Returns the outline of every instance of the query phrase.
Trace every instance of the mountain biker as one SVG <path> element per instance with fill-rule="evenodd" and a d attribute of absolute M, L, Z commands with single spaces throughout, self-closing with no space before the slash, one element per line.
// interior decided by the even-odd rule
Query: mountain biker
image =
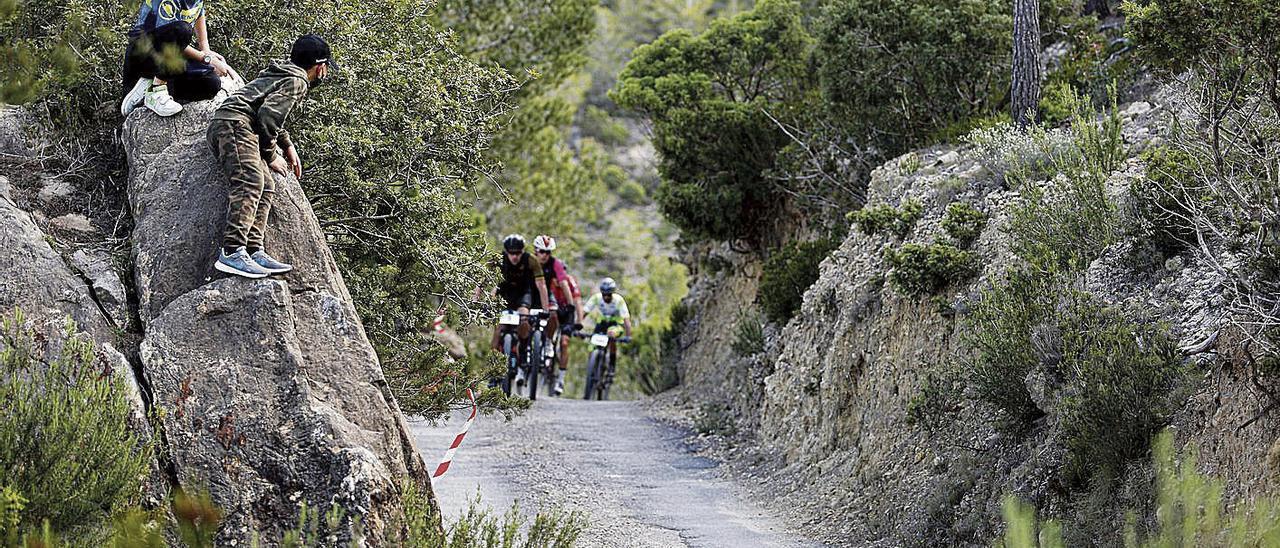
<path fill-rule="evenodd" d="M 548 330 L 553 331 L 561 327 L 566 328 L 580 329 L 583 319 L 580 293 L 575 290 L 576 282 L 568 275 L 564 262 L 552 256 L 556 246 L 555 240 L 548 235 L 538 235 L 533 242 L 537 258 L 542 267 L 545 279 L 552 289 L 551 297 L 558 307 L 558 313 L 549 319 Z M 568 351 L 569 337 L 562 337 L 560 341 L 559 356 L 559 373 L 554 390 L 555 395 L 560 395 L 564 388 L 564 378 L 568 363 Z"/>
<path fill-rule="evenodd" d="M 520 234 L 510 234 L 503 239 L 504 252 L 496 265 L 502 276 L 496 292 L 503 300 L 507 309 L 517 311 L 523 315 L 528 314 L 531 308 L 543 308 L 543 303 L 549 303 L 547 289 L 542 268 L 532 256 L 525 251 L 525 240 Z M 531 330 L 527 318 L 522 316 L 518 331 L 518 335 L 522 342 L 527 340 Z M 491 346 L 496 351 L 500 352 L 501 325 L 495 325 Z"/>
<path fill-rule="evenodd" d="M 584 310 L 594 321 L 593 329 L 596 334 L 607 333 L 612 336 L 608 347 L 611 366 L 616 363 L 617 337 L 616 333 L 618 324 L 623 327 L 625 334 L 623 342 L 629 341 L 631 337 L 631 323 L 629 311 L 625 300 L 620 294 L 616 294 L 618 284 L 611 278 L 606 277 L 600 283 L 599 292 L 593 295 L 585 304 Z"/>

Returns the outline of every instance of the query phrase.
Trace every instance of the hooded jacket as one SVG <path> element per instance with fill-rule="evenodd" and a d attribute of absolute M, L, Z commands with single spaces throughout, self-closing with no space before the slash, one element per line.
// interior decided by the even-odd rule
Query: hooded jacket
<path fill-rule="evenodd" d="M 236 120 L 248 122 L 258 136 L 262 158 L 269 163 L 275 159 L 275 145 L 279 145 L 281 149 L 287 149 L 291 144 L 290 136 L 283 126 L 291 111 L 306 96 L 309 86 L 306 70 L 288 61 L 276 61 L 253 80 L 225 100 L 216 110 L 213 116 L 214 120 Z"/>

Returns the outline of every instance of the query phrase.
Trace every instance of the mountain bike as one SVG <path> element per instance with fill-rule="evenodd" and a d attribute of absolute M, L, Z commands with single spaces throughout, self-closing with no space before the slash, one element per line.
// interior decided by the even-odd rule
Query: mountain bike
<path fill-rule="evenodd" d="M 588 339 L 592 349 L 588 357 L 584 399 L 607 400 L 616 370 L 616 356 L 611 355 L 608 348 L 611 341 L 616 341 L 621 344 L 630 342 L 630 337 L 614 337 L 606 333 L 589 334 L 579 334 L 578 336 Z"/>
<path fill-rule="evenodd" d="M 510 396 L 515 388 L 517 371 L 525 371 L 525 384 L 532 387 L 537 387 L 537 367 L 530 367 L 531 358 L 542 351 L 541 330 L 536 326 L 549 315 L 543 310 L 532 310 L 527 314 L 521 314 L 517 311 L 505 310 L 499 315 L 499 322 L 503 354 L 507 360 L 507 370 L 500 384 L 504 394 Z M 518 334 L 519 326 L 522 320 L 530 320 L 534 329 L 527 341 L 521 341 Z"/>

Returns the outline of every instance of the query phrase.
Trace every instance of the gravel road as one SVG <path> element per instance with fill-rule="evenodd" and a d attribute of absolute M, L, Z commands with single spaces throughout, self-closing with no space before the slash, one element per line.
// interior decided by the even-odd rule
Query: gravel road
<path fill-rule="evenodd" d="M 756 504 L 744 499 L 740 490 L 717 473 L 717 462 L 691 454 L 682 441 L 688 433 L 648 418 L 642 405 L 634 401 L 601 402 L 550 398 L 538 400 L 530 411 L 508 423 L 498 416 L 478 417 L 447 473 L 434 484 L 447 520 L 458 514 L 479 491 L 483 503 L 499 515 L 517 501 L 524 511 L 557 507 L 585 512 L 589 524 L 578 545 L 589 547 L 797 547 L 823 546 L 797 536 Z M 442 426 L 419 422 L 410 424 L 417 444 L 432 469 L 466 417 L 459 413 Z"/>

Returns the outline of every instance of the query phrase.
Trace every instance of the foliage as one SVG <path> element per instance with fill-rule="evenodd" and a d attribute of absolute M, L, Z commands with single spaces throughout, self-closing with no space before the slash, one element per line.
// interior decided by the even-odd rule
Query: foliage
<path fill-rule="evenodd" d="M 1253 497 L 1245 503 L 1228 507 L 1223 502 L 1224 480 L 1197 472 L 1195 451 L 1180 454 L 1174 449 L 1174 433 L 1166 429 L 1156 436 L 1151 445 L 1156 477 L 1156 530 L 1144 535 L 1138 531 L 1136 514 L 1130 511 L 1127 525 L 1123 533 L 1123 544 L 1128 548 L 1166 548 L 1200 546 L 1220 547 L 1273 546 L 1280 542 L 1280 501 L 1269 495 Z M 1052 521 L 1038 522 L 1033 508 L 1009 496 L 1004 501 L 1006 534 L 996 545 L 1005 548 L 1043 548 L 1064 546 L 1061 529 Z"/>
<path fill-rule="evenodd" d="M 447 520 L 447 530 L 443 531 L 434 525 L 432 519 L 412 510 L 429 507 L 425 496 L 413 491 L 406 493 L 406 508 L 410 509 L 408 526 L 409 538 L 401 545 L 407 548 L 568 548 L 574 546 L 587 524 L 585 516 L 577 511 L 566 512 L 559 510 L 537 513 L 532 519 L 522 514 L 517 503 L 501 516 L 496 516 L 482 506 L 478 495 L 469 502 L 468 508 L 452 521 Z"/>
<path fill-rule="evenodd" d="M 908 402 L 906 415 L 908 424 L 929 429 L 941 426 L 948 416 L 959 410 L 964 383 L 957 370 L 929 370 L 925 375 L 920 391 Z"/>
<path fill-rule="evenodd" d="M 1021 184 L 1042 179 L 1053 173 L 1053 159 L 1063 155 L 1071 145 L 1070 134 L 1065 131 L 1035 126 L 1023 131 L 1007 121 L 991 126 L 977 128 L 963 137 L 963 141 L 974 146 L 984 166 L 994 174 L 1004 177 L 1007 183 Z"/>
<path fill-rule="evenodd" d="M 1086 485 L 1090 480 L 1115 478 L 1126 461 L 1142 455 L 1150 438 L 1172 411 L 1168 397 L 1185 377 L 1174 343 L 1163 326 L 1149 321 L 1136 321 L 1084 292 L 1067 287 L 1062 277 L 1014 271 L 998 284 L 984 291 L 966 319 L 965 346 L 973 351 L 972 377 L 975 395 L 1003 412 L 1010 429 L 1024 429 L 1044 413 L 1032 398 L 1026 379 L 1036 369 L 1058 380 L 1057 395 L 1045 393 L 1044 398 L 1061 398 L 1058 411 L 1068 456 L 1062 471 L 1064 484 L 1074 487 Z"/>
<path fill-rule="evenodd" d="M 1060 337 L 1061 369 L 1073 390 L 1068 391 L 1060 410 L 1060 419 L 1069 456 L 1062 475 L 1069 485 L 1083 486 L 1093 479 L 1118 477 L 1127 461 L 1145 455 L 1150 439 L 1166 421 L 1173 408 L 1168 396 L 1184 377 L 1175 345 L 1163 326 L 1149 322 L 1133 322 L 1113 308 L 1107 307 L 1085 293 L 1069 290 L 1055 313 L 1058 326 L 1054 333 Z"/>
<path fill-rule="evenodd" d="M 892 269 L 888 277 L 898 290 L 907 295 L 920 296 L 934 293 L 952 284 L 975 275 L 979 269 L 976 255 L 947 244 L 934 243 L 930 244 L 907 243 L 896 249 L 886 249 L 885 258 Z"/>
<path fill-rule="evenodd" d="M 1188 184 L 1195 176 L 1195 159 L 1185 151 L 1166 146 L 1149 148 L 1141 155 L 1146 167 L 1146 177 L 1132 181 L 1130 187 L 1134 212 L 1141 236 L 1149 238 L 1159 252 L 1166 256 L 1173 255 L 1188 248 L 1196 239 L 1196 228 L 1192 210 L 1186 205 L 1188 200 L 1197 200 L 1196 196 L 1189 196 L 1182 190 L 1192 188 Z"/>
<path fill-rule="evenodd" d="M 624 377 L 632 381 L 641 393 L 654 394 L 674 386 L 678 380 L 675 369 L 677 349 L 675 340 L 684 320 L 682 316 L 685 311 L 680 303 L 687 293 L 687 268 L 663 256 L 648 256 L 641 266 L 645 275 L 623 280 L 633 324 L 633 341 L 622 347 L 619 356 L 619 366 L 625 373 Z"/>
<path fill-rule="evenodd" d="M 1051 315 L 1056 305 L 1054 279 L 1012 270 L 998 283 L 982 290 L 980 298 L 971 305 L 970 313 L 964 318 L 963 345 L 971 354 L 971 362 L 966 365 L 972 372 L 970 377 L 976 399 L 987 403 L 1001 412 L 1006 426 L 1015 430 L 1026 428 L 1043 413 L 1031 398 L 1025 384 L 1026 377 L 1039 363 L 1033 340 L 1033 331 Z"/>
<path fill-rule="evenodd" d="M 815 24 L 817 76 L 823 97 L 837 122 L 891 155 L 914 146 L 934 131 L 953 122 L 989 113 L 1008 89 L 1011 20 L 1008 3 L 959 0 L 929 0 L 924 2 L 903 0 L 841 0 L 827 4 Z"/>
<path fill-rule="evenodd" d="M 83 62 L 92 59 L 119 59 L 123 54 L 123 41 L 112 33 L 121 32 L 125 13 L 120 4 L 84 1 L 56 2 L 41 0 L 0 0 L 0 104 L 22 104 L 43 98 L 59 125 L 69 124 L 78 130 L 101 102 L 112 99 L 118 94 L 117 72 L 115 63 Z M 125 2 L 135 7 L 137 2 Z"/>
<path fill-rule="evenodd" d="M 88 338 L 78 334 L 69 318 L 60 344 L 35 331 L 18 311 L 0 325 L 0 401 L 6 402 L 0 409 L 0 484 L 24 499 L 20 517 L 26 529 L 45 522 L 60 535 L 82 534 L 111 514 L 138 501 L 152 455 L 152 448 L 130 430 L 131 410 L 126 386 L 104 352 L 96 352 Z"/>
<path fill-rule="evenodd" d="M 912 198 L 904 201 L 899 209 L 887 204 L 868 205 L 849 214 L 849 219 L 857 225 L 862 233 L 872 235 L 887 231 L 898 238 L 904 238 L 911 230 L 923 214 L 923 206 L 919 200 Z"/>
<path fill-rule="evenodd" d="M 790 243 L 775 251 L 765 260 L 758 293 L 762 309 L 768 320 L 784 324 L 801 308 L 804 293 L 819 277 L 819 267 L 823 259 L 835 249 L 837 242 L 827 239 L 822 239 L 814 241 Z"/>
<path fill-rule="evenodd" d="M 1056 154 L 1048 155 L 1047 163 L 1051 170 L 1061 174 L 1042 185 L 1031 183 L 1025 174 L 1018 177 L 1024 181 L 1021 186 L 1022 200 L 1012 208 L 1009 229 L 1016 254 L 1035 268 L 1047 271 L 1056 269 L 1079 270 L 1085 267 L 1120 236 L 1120 227 L 1115 205 L 1105 192 L 1108 177 L 1123 163 L 1126 154 L 1121 133 L 1122 122 L 1114 105 L 1100 121 L 1095 119 L 1092 109 L 1082 101 L 1075 100 L 1070 145 Z"/>
<path fill-rule="evenodd" d="M 1006 529 L 1005 534 L 992 544 L 997 548 L 1067 548 L 1062 538 L 1061 526 L 1056 520 L 1048 520 L 1042 523 L 1036 520 L 1034 507 L 1008 495 L 1002 502 L 1002 514 Z"/>
<path fill-rule="evenodd" d="M 751 11 L 713 22 L 708 30 L 697 35 L 681 28 L 667 33 L 652 43 L 636 49 L 610 96 L 620 105 L 646 115 L 653 124 L 653 143 L 661 155 L 659 169 L 662 179 L 655 197 L 665 215 L 691 238 L 757 241 L 765 219 L 778 212 L 783 201 L 766 176 L 779 150 L 790 141 L 768 114 L 786 117 L 787 101 L 796 96 L 811 40 L 803 28 L 798 3 L 782 0 L 763 0 Z"/>
<path fill-rule="evenodd" d="M 748 357 L 763 352 L 765 348 L 765 340 L 762 320 L 755 314 L 744 311 L 738 318 L 734 339 L 731 345 L 733 351 L 737 356 Z"/>
<path fill-rule="evenodd" d="M 967 203 L 961 202 L 954 202 L 948 205 L 942 220 L 942 226 L 945 232 L 956 242 L 957 246 L 963 249 L 969 248 L 981 233 L 986 224 L 988 216 Z"/>
<path fill-rule="evenodd" d="M 1233 89 L 1240 79 L 1255 80 L 1265 90 L 1275 90 L 1280 72 L 1280 43 L 1273 39 L 1274 29 L 1280 27 L 1280 8 L 1271 2 L 1224 0 L 1163 0 L 1142 2 L 1126 0 L 1123 9 L 1127 17 L 1127 34 L 1136 46 L 1139 56 L 1150 65 L 1170 75 L 1176 75 L 1193 68 L 1221 89 Z"/>
<path fill-rule="evenodd" d="M 222 522 L 223 514 L 221 509 L 217 507 L 207 491 L 190 494 L 179 490 L 174 494 L 171 504 L 171 509 L 178 525 L 178 536 L 186 546 L 193 548 L 215 547 L 215 537 Z"/>

